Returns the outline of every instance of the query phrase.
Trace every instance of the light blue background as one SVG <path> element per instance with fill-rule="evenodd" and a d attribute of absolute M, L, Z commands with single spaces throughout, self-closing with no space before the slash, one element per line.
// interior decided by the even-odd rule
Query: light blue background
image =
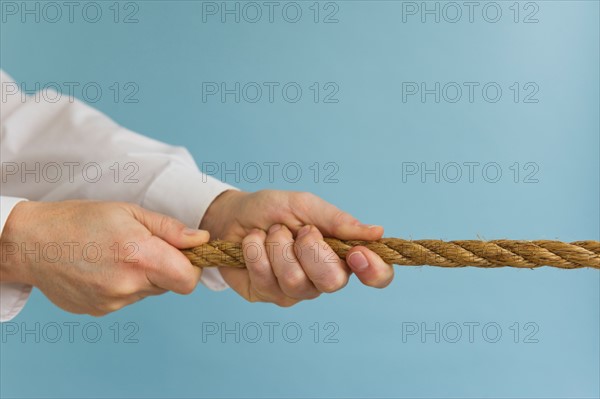
<path fill-rule="evenodd" d="M 299 162 L 305 175 L 298 183 L 287 183 L 279 174 L 274 182 L 227 181 L 246 190 L 273 188 L 313 191 L 366 222 L 385 225 L 387 237 L 455 239 L 494 238 L 582 240 L 599 238 L 599 7 L 596 1 L 539 1 L 538 24 L 512 23 L 511 2 L 500 2 L 504 15 L 497 24 L 487 23 L 477 13 L 475 23 L 420 23 L 417 16 L 402 22 L 402 1 L 340 1 L 336 24 L 313 24 L 309 1 L 300 3 L 305 14 L 298 24 L 287 23 L 276 13 L 276 23 L 219 23 L 215 16 L 203 24 L 201 1 L 140 1 L 137 24 L 113 24 L 110 13 L 97 24 L 85 23 L 77 13 L 75 23 L 23 23 L 11 16 L 1 27 L 1 67 L 23 82 L 99 82 L 105 89 L 114 82 L 135 82 L 139 87 L 138 104 L 115 103 L 108 93 L 94 105 L 128 128 L 189 149 L 198 162 Z M 368 289 L 354 280 L 345 290 L 287 309 L 261 304 L 248 304 L 231 291 L 216 293 L 200 288 L 190 296 L 167 295 L 147 300 L 101 319 L 70 315 L 53 306 L 37 290 L 15 322 L 31 327 L 36 323 L 98 322 L 105 332 L 99 344 L 86 343 L 78 334 L 73 342 L 48 343 L 9 337 L 1 347 L 1 397 L 599 397 L 599 299 L 600 273 L 592 270 L 495 270 L 398 267 L 395 282 L 385 290 Z M 298 82 L 305 90 L 300 102 L 239 102 L 201 101 L 202 82 Z M 489 104 L 478 97 L 474 103 L 402 101 L 402 82 L 498 82 L 504 90 L 501 101 Z M 499 162 L 504 175 L 498 183 L 487 183 L 479 173 L 471 184 L 465 177 L 457 183 L 401 179 L 402 162 L 472 162 Z M 296 322 L 304 329 L 299 343 L 287 343 L 278 329 L 274 342 L 247 343 L 210 337 L 202 343 L 202 322 L 233 323 Z M 410 336 L 403 343 L 401 326 L 405 323 L 481 323 L 471 344 L 465 326 L 459 343 Z M 314 103 L 307 88 L 314 82 L 336 82 L 340 89 L 337 104 Z M 508 88 L 514 81 L 538 83 L 538 104 L 514 103 Z M 113 343 L 110 327 L 114 322 L 138 324 L 138 344 Z M 538 183 L 514 183 L 510 164 L 536 162 Z M 338 343 L 313 343 L 311 324 L 336 322 Z M 310 164 L 336 162 L 338 183 L 313 182 Z M 480 327 L 489 322 L 499 323 L 503 334 L 498 343 L 487 343 Z M 538 343 L 523 343 L 526 322 L 536 322 Z M 511 324 L 520 323 L 520 343 L 514 343 Z M 100 2 L 106 14 L 112 2 Z"/>

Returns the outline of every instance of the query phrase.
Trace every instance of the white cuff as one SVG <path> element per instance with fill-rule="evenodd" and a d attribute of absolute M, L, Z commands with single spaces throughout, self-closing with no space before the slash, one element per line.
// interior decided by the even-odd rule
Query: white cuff
<path fill-rule="evenodd" d="M 170 216 L 181 221 L 191 228 L 197 229 L 206 211 L 215 198 L 226 190 L 237 190 L 236 188 L 204 174 L 196 170 L 192 170 L 186 165 L 173 164 L 165 169 L 153 182 L 147 192 L 142 204 L 144 208 Z M 229 287 L 223 279 L 217 268 L 205 268 L 202 273 L 201 282 L 211 290 L 220 291 Z"/>
<path fill-rule="evenodd" d="M 13 319 L 24 307 L 31 293 L 32 287 L 28 285 L 17 283 L 0 283 L 0 322 L 4 322 Z M 6 197 L 2 196 L 0 199 L 0 235 L 3 230 L 7 219 L 14 206 L 25 199 L 12 197 Z"/>
<path fill-rule="evenodd" d="M 30 295 L 33 286 L 17 283 L 0 283 L 0 322 L 4 322 L 9 321 L 15 317 L 24 307 Z"/>
<path fill-rule="evenodd" d="M 0 235 L 3 230 L 8 217 L 12 210 L 19 202 L 26 201 L 26 199 L 22 198 L 10 197 L 4 196 L 0 196 Z"/>

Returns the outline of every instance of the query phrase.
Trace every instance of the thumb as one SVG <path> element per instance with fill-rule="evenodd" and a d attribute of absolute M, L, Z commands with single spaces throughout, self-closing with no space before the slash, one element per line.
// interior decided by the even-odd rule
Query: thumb
<path fill-rule="evenodd" d="M 380 239 L 383 235 L 383 228 L 380 226 L 363 224 L 350 214 L 339 209 L 335 206 L 320 198 L 311 194 L 301 199 L 305 202 L 304 206 L 296 206 L 295 208 L 300 210 L 300 219 L 306 224 L 313 224 L 326 236 L 349 240 L 375 240 Z"/>
<path fill-rule="evenodd" d="M 175 247 L 181 249 L 190 248 L 208 242 L 209 238 L 209 231 L 188 228 L 185 224 L 171 217 L 144 209 L 139 207 L 134 209 L 134 217 L 150 231 L 153 235 L 158 237 Z"/>

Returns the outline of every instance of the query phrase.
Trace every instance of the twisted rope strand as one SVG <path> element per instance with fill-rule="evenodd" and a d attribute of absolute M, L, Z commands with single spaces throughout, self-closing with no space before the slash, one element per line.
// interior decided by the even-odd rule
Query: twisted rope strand
<path fill-rule="evenodd" d="M 505 267 L 532 268 L 547 266 L 565 269 L 575 269 L 587 267 L 600 269 L 600 241 L 579 241 L 570 243 L 548 240 L 525 241 L 513 240 L 494 240 L 490 241 L 468 240 L 449 241 L 433 240 L 406 240 L 398 238 L 385 238 L 375 241 L 343 240 L 332 238 L 324 238 L 326 242 L 340 258 L 344 258 L 350 249 L 355 246 L 365 246 L 380 256 L 386 263 L 411 266 L 426 265 L 452 268 L 470 266 L 485 268 Z M 202 267 L 215 266 L 245 268 L 244 251 L 241 243 L 222 241 L 212 241 L 206 244 L 182 251 L 195 266 Z M 252 258 L 267 255 L 257 253 L 257 248 L 247 248 L 248 256 Z"/>

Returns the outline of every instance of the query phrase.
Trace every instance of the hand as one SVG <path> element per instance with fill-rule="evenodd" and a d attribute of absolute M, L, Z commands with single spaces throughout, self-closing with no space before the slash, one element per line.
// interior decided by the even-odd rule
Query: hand
<path fill-rule="evenodd" d="M 203 244 L 209 240 L 208 232 L 188 229 L 181 222 L 127 203 L 81 201 L 52 202 L 21 202 L 14 207 L 7 220 L 0 241 L 2 252 L 0 282 L 18 282 L 36 286 L 56 305 L 70 312 L 100 316 L 119 309 L 151 295 L 158 295 L 170 290 L 183 294 L 191 293 L 199 281 L 202 269 L 193 266 L 177 248 L 183 249 Z"/>
<path fill-rule="evenodd" d="M 349 251 L 345 261 L 340 259 L 323 240 L 323 234 L 341 239 L 374 240 L 381 238 L 384 232 L 382 227 L 364 225 L 350 215 L 310 193 L 278 191 L 261 191 L 254 193 L 232 191 L 225 192 L 215 199 L 207 211 L 199 227 L 208 231 L 214 239 L 242 242 L 247 269 L 220 268 L 221 275 L 231 287 L 248 301 L 272 302 L 282 306 L 290 306 L 304 299 L 314 299 L 324 292 L 329 293 L 339 290 L 347 284 L 350 275 L 353 271 L 364 285 L 383 288 L 393 280 L 394 269 L 366 247 L 358 246 Z"/>

